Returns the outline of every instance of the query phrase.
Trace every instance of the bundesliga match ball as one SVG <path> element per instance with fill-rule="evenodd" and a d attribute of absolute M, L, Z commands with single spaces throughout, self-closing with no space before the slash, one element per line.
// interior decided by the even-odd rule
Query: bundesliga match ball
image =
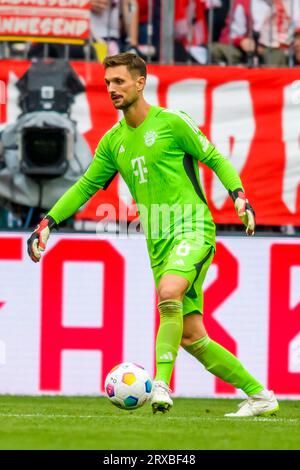
<path fill-rule="evenodd" d="M 147 371 L 142 366 L 129 362 L 124 362 L 114 367 L 108 374 L 105 381 L 105 391 L 108 398 L 111 403 L 120 408 L 127 410 L 131 410 L 136 409 L 144 405 L 148 400 L 151 394 L 152 386 L 152 381 Z"/>

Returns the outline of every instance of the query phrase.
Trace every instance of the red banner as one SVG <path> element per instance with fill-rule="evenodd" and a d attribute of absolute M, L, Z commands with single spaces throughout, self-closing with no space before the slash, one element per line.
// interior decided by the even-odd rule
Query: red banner
<path fill-rule="evenodd" d="M 89 37 L 90 27 L 90 0 L 73 0 L 69 1 L 63 0 L 0 0 L 0 36 L 53 37 L 79 39 L 85 39 Z"/>
<path fill-rule="evenodd" d="M 57 8 L 72 9 L 76 8 L 85 9 L 90 9 L 90 0 L 0 0 L 0 6 L 15 7 L 45 7 L 52 8 L 56 7 Z"/>
<path fill-rule="evenodd" d="M 148 70 L 148 83 L 145 94 L 147 100 L 151 103 L 185 111 L 193 117 L 201 129 L 220 151 L 229 158 L 237 169 L 242 179 L 247 195 L 257 214 L 257 223 L 269 225 L 300 225 L 300 69 L 246 69 L 230 67 L 222 68 L 215 67 L 159 66 L 149 65 Z M 85 82 L 87 89 L 86 95 L 77 100 L 74 106 L 74 118 L 78 121 L 78 125 L 93 150 L 101 137 L 120 117 L 112 105 L 105 87 L 103 67 L 99 64 L 74 63 L 73 66 Z M 201 179 L 216 223 L 235 223 L 239 222 L 227 193 L 211 170 L 201 165 Z M 0 78 L 7 86 L 8 105 L 0 105 L 0 123 L 12 122 L 12 117 L 17 117 L 18 111 L 16 103 L 15 77 L 20 77 L 28 67 L 28 62 L 19 62 L 1 61 Z M 124 219 L 124 208 L 131 200 L 124 183 L 117 176 L 107 191 L 100 191 L 77 217 L 83 219 L 97 219 L 96 212 L 98 206 L 101 202 L 112 203 L 121 211 L 120 217 Z"/>

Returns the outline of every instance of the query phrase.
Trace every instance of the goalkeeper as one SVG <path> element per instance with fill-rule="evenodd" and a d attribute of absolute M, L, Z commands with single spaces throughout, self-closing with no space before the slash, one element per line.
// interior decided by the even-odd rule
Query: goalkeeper
<path fill-rule="evenodd" d="M 231 163 L 220 154 L 185 113 L 149 105 L 143 95 L 147 75 L 145 61 L 132 53 L 123 53 L 105 58 L 104 64 L 107 89 L 115 108 L 123 111 L 125 117 L 103 136 L 96 150 L 94 159 L 85 174 L 58 201 L 36 228 L 28 240 L 28 252 L 33 262 L 38 262 L 45 248 L 51 229 L 73 214 L 101 188 L 105 189 L 116 173 L 120 172 L 138 206 L 141 223 L 146 236 L 149 255 L 157 289 L 159 302 L 160 324 L 156 340 L 156 373 L 151 400 L 153 412 L 166 412 L 173 406 L 169 385 L 178 350 L 180 345 L 200 362 L 208 371 L 237 388 L 242 389 L 248 397 L 239 407 L 238 412 L 225 415 L 231 417 L 268 415 L 278 410 L 278 403 L 273 393 L 269 391 L 249 373 L 235 356 L 208 337 L 203 321 L 203 298 L 202 287 L 205 276 L 215 253 L 215 226 L 199 180 L 198 161 L 204 163 L 215 172 L 233 200 L 236 211 L 244 223 L 247 235 L 253 235 L 255 228 L 255 213 L 246 198 L 240 178 Z M 161 217 L 156 208 L 164 209 L 162 217 L 168 223 L 160 224 Z M 171 213 L 172 217 L 163 217 Z"/>

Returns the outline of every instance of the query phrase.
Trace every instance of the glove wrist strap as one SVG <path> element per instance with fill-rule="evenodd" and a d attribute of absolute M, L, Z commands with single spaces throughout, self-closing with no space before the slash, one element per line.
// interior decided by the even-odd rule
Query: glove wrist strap
<path fill-rule="evenodd" d="M 51 216 L 47 215 L 44 219 L 48 220 L 48 227 L 50 231 L 54 229 L 57 229 L 58 227 L 57 223 L 55 221 Z"/>
<path fill-rule="evenodd" d="M 242 188 L 238 188 L 233 191 L 230 190 L 228 191 L 230 196 L 234 203 L 237 198 L 246 199 L 246 197 L 243 189 Z"/>

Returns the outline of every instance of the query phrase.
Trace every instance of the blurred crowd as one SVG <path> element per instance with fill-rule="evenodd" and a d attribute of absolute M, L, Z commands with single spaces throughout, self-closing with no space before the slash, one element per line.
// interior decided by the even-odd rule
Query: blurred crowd
<path fill-rule="evenodd" d="M 175 62 L 207 64 L 244 64 L 255 66 L 259 65 L 286 66 L 300 65 L 300 0 L 174 0 L 174 22 L 173 26 L 174 48 L 173 58 Z M 89 59 L 103 61 L 104 56 L 124 51 L 136 52 L 148 61 L 160 62 L 160 42 L 165 40 L 163 35 L 166 18 L 163 18 L 162 0 L 91 0 L 91 41 L 88 48 L 72 45 L 68 46 L 68 57 L 75 59 Z M 65 57 L 65 47 L 59 44 L 48 44 L 46 54 L 52 57 Z M 45 56 L 45 45 L 38 43 L 30 46 L 27 52 L 31 58 Z"/>
<path fill-rule="evenodd" d="M 281 66 L 299 64 L 300 5 L 300 0 L 201 0 L 193 2 L 198 7 L 197 20 L 199 24 L 198 30 L 201 31 L 202 37 L 198 37 L 190 47 L 189 50 L 195 58 L 202 45 L 206 51 L 206 55 L 202 52 L 203 62 L 208 61 L 217 64 L 232 64 L 247 63 L 254 66 L 259 64 Z M 201 60 L 200 54 L 197 61 Z M 192 2 L 186 2 L 189 6 Z"/>

